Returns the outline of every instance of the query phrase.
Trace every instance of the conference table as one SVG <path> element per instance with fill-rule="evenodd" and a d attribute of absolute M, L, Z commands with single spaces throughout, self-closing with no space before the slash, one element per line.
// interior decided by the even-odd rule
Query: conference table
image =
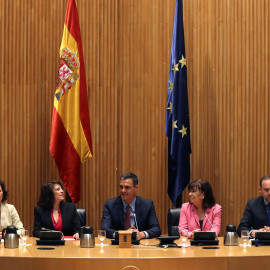
<path fill-rule="evenodd" d="M 193 246 L 185 248 L 161 248 L 156 245 L 159 243 L 157 239 L 142 240 L 140 245 L 129 248 L 121 248 L 110 244 L 110 239 L 105 239 L 104 244 L 108 244 L 104 247 L 96 246 L 93 248 L 80 248 L 80 241 L 66 241 L 64 246 L 57 246 L 52 250 L 41 250 L 37 248 L 45 246 L 37 246 L 36 243 L 37 238 L 31 237 L 27 240 L 28 246 L 19 246 L 19 248 L 13 249 L 4 248 L 4 243 L 1 241 L 0 250 L 0 264 L 2 269 L 36 269 L 41 270 L 58 269 L 71 270 L 80 269 L 118 269 L 133 270 L 138 269 L 142 270 L 147 269 L 195 269 L 206 270 L 245 269 L 267 268 L 270 258 L 270 246 L 261 246 L 257 247 L 253 246 L 244 248 L 240 246 L 223 246 L 223 237 L 220 237 L 219 249 L 204 249 L 201 247 Z M 174 242 L 181 245 L 183 243 L 180 239 Z M 96 244 L 101 243 L 97 237 L 95 240 Z M 242 243 L 241 238 L 238 243 Z M 187 240 L 186 244 L 190 244 Z"/>

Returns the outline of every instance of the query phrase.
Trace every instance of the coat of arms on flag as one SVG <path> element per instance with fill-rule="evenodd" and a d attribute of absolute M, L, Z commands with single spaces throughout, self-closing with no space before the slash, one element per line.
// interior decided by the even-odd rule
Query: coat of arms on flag
<path fill-rule="evenodd" d="M 59 101 L 61 97 L 62 96 L 69 90 L 70 90 L 74 82 L 79 78 L 79 74 L 75 72 L 77 72 L 80 66 L 80 63 L 76 55 L 77 54 L 73 52 L 67 48 L 62 48 L 62 53 L 60 59 L 60 64 L 58 72 L 57 84 L 56 88 L 58 89 L 59 87 L 59 91 L 55 94 L 57 100 Z"/>

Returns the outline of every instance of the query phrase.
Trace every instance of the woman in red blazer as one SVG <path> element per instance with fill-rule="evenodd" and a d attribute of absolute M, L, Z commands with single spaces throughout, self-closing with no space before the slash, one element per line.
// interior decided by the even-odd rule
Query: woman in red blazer
<path fill-rule="evenodd" d="M 178 227 L 179 229 L 179 235 L 183 235 L 193 239 L 195 231 L 214 231 L 218 234 L 220 233 L 221 221 L 221 206 L 215 203 L 215 199 L 213 195 L 211 186 L 208 181 L 200 179 L 194 181 L 190 183 L 188 187 L 189 193 L 189 202 L 182 205 L 180 213 L 180 218 Z"/>

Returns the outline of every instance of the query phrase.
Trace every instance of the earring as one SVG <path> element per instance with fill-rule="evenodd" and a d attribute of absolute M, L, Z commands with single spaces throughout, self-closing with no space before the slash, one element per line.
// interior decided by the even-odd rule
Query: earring
<path fill-rule="evenodd" d="M 204 199 L 204 198 L 205 197 L 201 198 Z"/>

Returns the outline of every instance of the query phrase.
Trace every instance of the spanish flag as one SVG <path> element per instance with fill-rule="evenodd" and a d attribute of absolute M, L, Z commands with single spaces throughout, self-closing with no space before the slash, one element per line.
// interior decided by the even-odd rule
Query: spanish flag
<path fill-rule="evenodd" d="M 78 13 L 75 0 L 68 0 L 64 28 L 62 41 L 60 49 L 60 59 L 56 89 L 54 97 L 54 104 L 52 120 L 52 125 L 50 147 L 50 151 L 56 163 L 62 181 L 65 186 L 70 197 L 75 204 L 80 200 L 80 166 L 85 160 L 92 156 L 92 148 L 89 113 L 87 94 L 85 71 L 80 30 Z"/>

